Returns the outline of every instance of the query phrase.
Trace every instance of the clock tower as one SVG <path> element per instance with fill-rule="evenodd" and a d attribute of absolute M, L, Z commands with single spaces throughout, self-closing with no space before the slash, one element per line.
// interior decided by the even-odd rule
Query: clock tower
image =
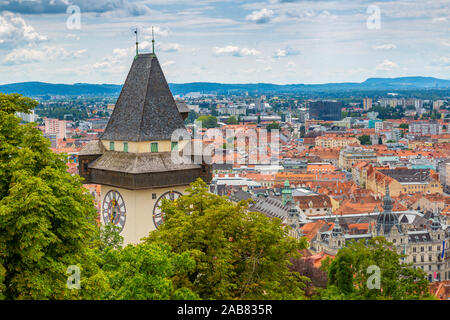
<path fill-rule="evenodd" d="M 173 161 L 172 153 L 193 149 L 191 139 L 180 140 L 172 138 L 174 131 L 179 136 L 190 137 L 184 125 L 184 120 L 187 115 L 186 108 L 182 103 L 177 104 L 172 95 L 156 55 L 153 53 L 136 55 L 111 117 L 103 134 L 99 140 L 88 143 L 79 154 L 79 171 L 86 184 L 101 184 L 101 223 L 112 223 L 120 228 L 125 244 L 136 244 L 151 231 L 157 229 L 164 221 L 164 214 L 159 207 L 163 199 L 175 200 L 183 194 L 188 186 L 199 177 L 209 184 L 212 178 L 211 166 L 203 162 L 199 164 Z"/>

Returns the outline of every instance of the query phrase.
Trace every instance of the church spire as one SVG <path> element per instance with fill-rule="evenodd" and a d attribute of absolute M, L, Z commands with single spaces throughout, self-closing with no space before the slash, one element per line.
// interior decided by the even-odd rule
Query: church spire
<path fill-rule="evenodd" d="M 392 212 L 393 206 L 393 200 L 390 195 L 389 185 L 386 185 L 386 189 L 385 196 L 383 199 L 383 211 L 378 215 L 376 227 L 378 234 L 382 233 L 386 235 L 386 234 L 390 234 L 391 230 L 395 226 L 400 229 L 399 223 L 397 215 Z"/>
<path fill-rule="evenodd" d="M 338 216 L 336 213 L 335 218 L 334 226 L 332 230 L 332 235 L 336 237 L 337 236 L 341 235 L 342 233 L 342 228 L 340 226 Z"/>

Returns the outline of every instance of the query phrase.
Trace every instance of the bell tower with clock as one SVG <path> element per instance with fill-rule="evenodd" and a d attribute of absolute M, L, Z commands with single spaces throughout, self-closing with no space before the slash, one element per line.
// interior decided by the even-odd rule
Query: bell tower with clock
<path fill-rule="evenodd" d="M 175 102 L 157 58 L 154 52 L 150 54 L 137 54 L 132 65 L 105 131 L 99 140 L 88 143 L 79 154 L 79 171 L 86 184 L 101 184 L 101 219 L 104 224 L 111 223 L 119 227 L 125 244 L 136 244 L 150 232 L 158 228 L 164 221 L 164 213 L 159 209 L 163 199 L 176 200 L 184 193 L 189 184 L 201 177 L 208 185 L 212 178 L 211 166 L 204 162 L 200 164 L 190 163 L 175 163 L 172 158 L 172 152 L 182 152 L 184 148 L 191 149 L 193 142 L 189 140 L 173 141 L 173 133 L 177 130 L 177 136 L 190 136 L 184 125 L 184 120 L 187 115 L 186 106 Z"/>

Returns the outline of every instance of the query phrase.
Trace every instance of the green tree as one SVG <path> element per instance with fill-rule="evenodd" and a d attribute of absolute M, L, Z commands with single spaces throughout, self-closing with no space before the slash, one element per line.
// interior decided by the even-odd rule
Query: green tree
<path fill-rule="evenodd" d="M 99 258 L 95 253 L 93 245 L 98 230 L 96 223 L 97 214 L 92 198 L 83 186 L 79 176 L 71 176 L 66 170 L 66 156 L 53 154 L 50 149 L 50 143 L 32 124 L 20 125 L 20 119 L 15 116 L 15 112 L 29 112 L 37 105 L 36 101 L 16 94 L 10 95 L 0 94 L 0 281 L 4 280 L 2 293 L 6 299 L 97 299 L 107 287 L 106 277 L 98 266 Z M 81 290 L 68 290 L 67 285 L 68 275 L 65 271 L 74 264 L 81 269 Z"/>
<path fill-rule="evenodd" d="M 300 138 L 304 138 L 305 136 L 306 129 L 304 125 L 301 125 L 300 128 Z"/>
<path fill-rule="evenodd" d="M 420 269 L 414 269 L 411 264 L 407 264 L 403 262 L 404 255 L 398 253 L 396 248 L 393 244 L 388 242 L 382 237 L 377 237 L 369 240 L 367 244 L 362 240 L 357 242 L 352 242 L 346 247 L 339 250 L 336 258 L 332 261 L 325 262 L 323 266 L 328 272 L 328 277 L 329 281 L 328 286 L 325 290 L 318 289 L 321 299 L 375 300 L 402 300 L 431 299 L 425 272 Z M 380 288 L 370 288 L 368 284 L 374 284 L 373 279 L 374 271 L 369 269 L 370 266 L 377 266 L 380 270 Z"/>
<path fill-rule="evenodd" d="M 226 198 L 209 193 L 206 184 L 199 179 L 187 189 L 187 194 L 174 202 L 163 201 L 162 210 L 167 213 L 165 223 L 156 231 L 151 233 L 145 241 L 150 244 L 168 244 L 177 255 L 189 250 L 196 263 L 196 268 L 186 277 L 180 278 L 178 286 L 190 288 L 202 299 L 296 299 L 303 298 L 306 278 L 290 271 L 291 259 L 298 257 L 298 250 L 308 247 L 306 240 L 297 240 L 288 236 L 288 229 L 282 226 L 280 219 L 271 219 L 259 213 L 248 212 L 248 202 L 241 202 L 235 205 Z"/>
<path fill-rule="evenodd" d="M 370 145 L 372 144 L 371 139 L 369 135 L 363 135 L 359 137 L 358 138 L 359 142 L 360 140 L 361 145 Z"/>
<path fill-rule="evenodd" d="M 197 120 L 201 122 L 202 122 L 202 126 L 205 128 L 217 128 L 218 126 L 217 118 L 211 115 L 207 116 L 200 116 Z"/>
<path fill-rule="evenodd" d="M 189 124 L 194 123 L 198 116 L 196 112 L 192 110 L 191 110 L 188 115 L 187 119 L 185 121 L 186 124 Z"/>
<path fill-rule="evenodd" d="M 272 124 L 267 125 L 266 129 L 268 130 L 266 131 L 270 131 L 269 132 L 273 130 L 280 130 L 281 128 L 280 124 L 275 122 L 270 123 Z"/>
<path fill-rule="evenodd" d="M 136 245 L 129 245 L 123 249 L 109 247 L 104 254 L 104 263 L 103 270 L 107 273 L 111 289 L 104 297 L 105 299 L 118 300 L 189 300 L 198 299 L 197 295 L 193 293 L 190 289 L 183 287 L 176 289 L 173 282 L 195 268 L 195 262 L 190 256 L 190 252 L 186 251 L 181 254 L 177 254 L 171 251 L 169 246 L 161 244 L 152 244 L 144 243 Z"/>
<path fill-rule="evenodd" d="M 401 124 L 399 126 L 400 129 L 404 129 L 408 130 L 409 128 L 409 124 L 405 123 Z"/>
<path fill-rule="evenodd" d="M 232 116 L 227 119 L 227 124 L 230 125 L 234 125 L 238 124 L 238 122 L 236 118 L 237 117 Z"/>

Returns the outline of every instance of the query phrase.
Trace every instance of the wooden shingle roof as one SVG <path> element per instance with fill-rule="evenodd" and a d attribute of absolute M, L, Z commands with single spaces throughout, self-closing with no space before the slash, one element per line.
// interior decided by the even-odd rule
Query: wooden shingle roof
<path fill-rule="evenodd" d="M 185 130 L 184 122 L 173 97 L 160 65 L 156 56 L 152 54 L 140 54 L 134 60 L 111 117 L 101 139 L 105 140 L 126 141 L 140 142 L 147 141 L 170 140 L 173 132 L 178 129 Z"/>

